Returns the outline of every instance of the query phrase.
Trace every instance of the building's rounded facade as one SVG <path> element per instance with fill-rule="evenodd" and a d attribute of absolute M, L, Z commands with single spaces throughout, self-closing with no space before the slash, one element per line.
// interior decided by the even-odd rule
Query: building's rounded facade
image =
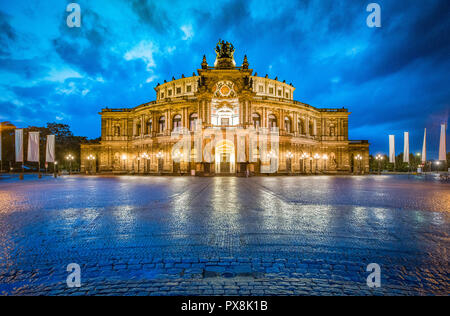
<path fill-rule="evenodd" d="M 156 100 L 134 108 L 124 109 L 103 109 L 101 113 L 102 119 L 102 134 L 100 144 L 82 146 L 82 169 L 86 171 L 146 174 L 194 174 L 198 175 L 264 173 L 287 174 L 308 173 L 369 172 L 369 145 L 367 141 L 348 141 L 348 109 L 319 109 L 294 100 L 294 87 L 290 84 L 258 75 L 250 69 L 246 57 L 241 67 L 235 67 L 233 45 L 220 41 L 216 50 L 217 55 L 214 67 L 208 66 L 205 56 L 197 74 L 166 82 L 156 87 Z M 88 160 L 89 156 L 97 158 Z"/>

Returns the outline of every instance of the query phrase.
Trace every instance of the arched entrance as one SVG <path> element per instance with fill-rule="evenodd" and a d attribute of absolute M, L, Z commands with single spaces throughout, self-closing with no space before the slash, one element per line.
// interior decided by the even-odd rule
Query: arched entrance
<path fill-rule="evenodd" d="M 234 143 L 228 140 L 223 140 L 216 145 L 215 150 L 215 174 L 230 174 L 236 172 L 235 167 L 236 169 L 235 156 L 235 148 Z"/>

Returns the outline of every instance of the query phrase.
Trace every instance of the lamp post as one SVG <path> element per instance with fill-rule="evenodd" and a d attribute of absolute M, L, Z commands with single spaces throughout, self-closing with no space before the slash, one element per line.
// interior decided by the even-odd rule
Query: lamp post
<path fill-rule="evenodd" d="M 57 178 L 57 169 L 58 161 L 55 161 L 54 164 L 54 178 Z"/>
<path fill-rule="evenodd" d="M 381 171 L 380 169 L 381 163 L 381 161 L 385 158 L 381 155 L 379 154 L 374 158 L 377 160 L 378 164 L 378 172 L 380 175 Z"/>
<path fill-rule="evenodd" d="M 441 161 L 435 161 L 436 169 L 437 174 L 439 172 L 440 162 Z"/>
<path fill-rule="evenodd" d="M 290 152 L 289 151 L 286 155 L 287 158 L 289 163 L 288 173 L 292 173 L 292 159 L 294 155 Z"/>
<path fill-rule="evenodd" d="M 145 151 L 141 156 L 142 160 L 143 158 L 144 166 L 144 173 L 146 173 L 146 171 L 148 163 L 149 156 L 148 155 Z"/>
<path fill-rule="evenodd" d="M 307 173 L 306 168 L 307 170 L 306 165 L 306 164 L 310 157 L 309 154 L 305 153 L 303 155 L 303 167 L 305 175 Z"/>
<path fill-rule="evenodd" d="M 324 154 L 322 158 L 323 159 L 324 167 L 324 172 L 326 172 L 327 168 L 327 162 L 328 158 L 327 154 Z"/>
<path fill-rule="evenodd" d="M 127 156 L 126 154 L 122 154 L 121 158 L 123 162 L 123 171 L 126 171 L 126 164 Z"/>
<path fill-rule="evenodd" d="M 301 167 L 301 173 L 304 173 L 304 163 L 305 155 L 303 152 L 301 156 L 300 155 Z"/>
<path fill-rule="evenodd" d="M 87 158 L 89 162 L 89 168 L 92 175 L 93 171 L 92 173 L 93 166 L 92 168 L 92 162 L 96 160 L 95 156 L 91 154 L 87 157 Z"/>
<path fill-rule="evenodd" d="M 181 161 L 183 157 L 183 154 L 178 150 L 172 153 L 173 166 L 178 166 L 178 170 L 177 170 L 181 175 Z M 175 173 L 175 169 L 173 172 Z M 177 164 L 179 165 L 176 165 Z"/>
<path fill-rule="evenodd" d="M 307 156 L 309 159 L 310 173 L 311 174 L 312 174 L 313 164 L 313 157 L 309 155 Z"/>
<path fill-rule="evenodd" d="M 359 153 L 355 158 L 358 162 L 359 160 L 359 168 L 358 173 L 361 173 L 361 167 L 362 157 Z"/>
<path fill-rule="evenodd" d="M 69 161 L 69 175 L 71 174 L 72 168 L 72 162 L 74 159 L 73 155 L 69 154 L 66 156 L 66 160 Z"/>
<path fill-rule="evenodd" d="M 421 158 L 420 160 L 421 156 L 421 153 L 416 153 L 417 160 L 418 158 L 416 165 L 417 163 L 416 169 L 416 171 L 418 167 L 419 169 L 419 165 L 421 164 Z"/>
<path fill-rule="evenodd" d="M 315 172 L 317 175 L 318 169 L 318 160 L 320 159 L 320 155 L 316 153 L 314 156 L 315 161 L 316 161 Z"/>
<path fill-rule="evenodd" d="M 162 168 L 160 168 L 162 157 L 163 159 L 163 154 L 160 150 L 156 155 L 158 163 L 157 169 L 158 173 L 161 173 L 162 170 L 159 170 Z"/>

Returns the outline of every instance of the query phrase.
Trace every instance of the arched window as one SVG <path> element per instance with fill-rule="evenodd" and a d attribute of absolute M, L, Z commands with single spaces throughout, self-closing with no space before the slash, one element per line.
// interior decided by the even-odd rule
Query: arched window
<path fill-rule="evenodd" d="M 192 113 L 189 118 L 189 127 L 191 131 L 195 131 L 197 126 L 198 116 L 198 114 L 196 113 Z"/>
<path fill-rule="evenodd" d="M 159 123 L 159 133 L 163 133 L 165 129 L 166 120 L 164 116 L 162 116 L 161 118 L 160 116 Z"/>
<path fill-rule="evenodd" d="M 314 136 L 314 122 L 315 121 L 311 120 L 309 122 L 309 134 L 310 136 Z"/>
<path fill-rule="evenodd" d="M 259 128 L 261 125 L 261 118 L 259 114 L 257 113 L 253 113 L 252 115 L 253 125 L 255 129 Z"/>
<path fill-rule="evenodd" d="M 150 135 L 152 132 L 152 119 L 148 119 L 150 120 L 147 120 L 146 125 L 146 131 L 147 135 Z"/>
<path fill-rule="evenodd" d="M 136 133 L 135 136 L 137 136 L 141 135 L 141 124 L 139 120 L 136 124 L 136 131 L 135 129 Z"/>
<path fill-rule="evenodd" d="M 269 128 L 272 129 L 276 128 L 277 126 L 277 119 L 275 115 L 271 114 L 268 118 L 269 122 L 268 121 L 269 125 Z"/>
<path fill-rule="evenodd" d="M 120 133 L 120 126 L 115 126 L 114 129 L 114 136 L 121 136 Z"/>
<path fill-rule="evenodd" d="M 285 117 L 285 128 L 286 132 L 291 133 L 291 121 L 289 117 Z"/>
<path fill-rule="evenodd" d="M 299 119 L 298 122 L 298 133 L 302 135 L 304 135 L 306 131 L 305 128 L 304 123 L 302 119 Z"/>
<path fill-rule="evenodd" d="M 173 130 L 176 131 L 180 130 L 181 126 L 182 126 L 181 121 L 182 120 L 181 115 L 175 115 L 173 118 Z"/>

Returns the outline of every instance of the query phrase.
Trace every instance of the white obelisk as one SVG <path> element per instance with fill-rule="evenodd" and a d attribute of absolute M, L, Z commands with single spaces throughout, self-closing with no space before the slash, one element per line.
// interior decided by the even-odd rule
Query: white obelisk
<path fill-rule="evenodd" d="M 403 158 L 403 162 L 405 162 L 409 163 L 409 132 L 404 132 L 404 149 Z"/>
<path fill-rule="evenodd" d="M 446 124 L 441 124 L 440 144 L 439 149 L 439 161 L 445 161 L 447 160 L 446 155 Z"/>
<path fill-rule="evenodd" d="M 427 131 L 425 127 L 424 136 L 422 152 L 422 163 L 425 163 L 427 159 L 426 148 L 427 148 L 426 145 L 426 141 Z"/>
<path fill-rule="evenodd" d="M 389 135 L 389 162 L 395 164 L 395 135 Z"/>

